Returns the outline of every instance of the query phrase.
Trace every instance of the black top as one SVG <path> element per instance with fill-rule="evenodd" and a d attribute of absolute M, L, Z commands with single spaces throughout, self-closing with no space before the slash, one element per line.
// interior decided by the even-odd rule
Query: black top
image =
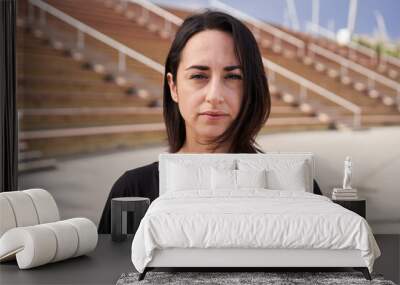
<path fill-rule="evenodd" d="M 98 228 L 98 233 L 101 234 L 111 233 L 111 199 L 118 197 L 145 197 L 149 198 L 151 202 L 159 196 L 159 182 L 158 161 L 127 171 L 120 177 L 119 177 L 112 187 L 104 208 Z M 322 196 L 322 194 L 316 181 L 314 179 L 314 193 Z M 132 233 L 130 225 L 132 223 L 128 222 L 127 232 Z M 128 215 L 128 221 L 133 217 Z"/>

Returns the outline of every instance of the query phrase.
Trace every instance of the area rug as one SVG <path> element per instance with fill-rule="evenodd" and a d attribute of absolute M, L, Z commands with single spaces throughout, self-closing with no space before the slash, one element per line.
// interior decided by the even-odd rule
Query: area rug
<path fill-rule="evenodd" d="M 195 284 L 211 284 L 215 285 L 220 284 L 226 285 L 239 284 L 252 284 L 281 285 L 313 284 L 336 285 L 359 284 L 396 285 L 393 281 L 385 280 L 381 274 L 371 274 L 372 281 L 366 280 L 361 272 L 163 272 L 151 271 L 146 274 L 145 279 L 138 281 L 139 273 L 125 273 L 121 275 L 116 284 L 121 285 L 146 284 L 170 284 L 174 285 Z"/>

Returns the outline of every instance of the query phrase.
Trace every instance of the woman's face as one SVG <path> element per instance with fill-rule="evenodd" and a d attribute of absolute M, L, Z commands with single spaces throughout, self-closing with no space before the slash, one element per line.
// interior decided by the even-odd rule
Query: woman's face
<path fill-rule="evenodd" d="M 212 138 L 222 134 L 237 116 L 239 112 L 242 100 L 243 92 L 243 88 L 242 71 L 234 50 L 234 43 L 232 37 L 227 33 L 216 30 L 207 30 L 196 34 L 190 38 L 182 52 L 177 74 L 177 81 L 173 82 L 172 74 L 168 72 L 167 76 L 172 98 L 178 104 L 180 112 L 185 121 L 186 129 L 186 134 L 199 141 L 203 138 Z M 217 111 L 224 114 L 220 116 L 209 116 L 202 113 L 207 111 Z"/>

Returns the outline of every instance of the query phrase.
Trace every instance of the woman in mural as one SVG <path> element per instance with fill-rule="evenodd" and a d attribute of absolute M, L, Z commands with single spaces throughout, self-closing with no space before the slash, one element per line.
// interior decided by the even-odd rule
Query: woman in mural
<path fill-rule="evenodd" d="M 251 31 L 241 22 L 227 13 L 208 11 L 188 17 L 177 31 L 166 60 L 164 78 L 163 113 L 166 126 L 169 153 L 263 153 L 262 149 L 256 146 L 255 137 L 268 120 L 271 108 L 271 100 L 261 55 L 256 41 Z M 98 233 L 110 233 L 111 199 L 117 197 L 137 196 L 148 197 L 152 202 L 159 194 L 158 160 L 150 164 L 134 169 L 126 171 L 114 184 L 105 205 L 98 228 Z M 314 193 L 321 194 L 317 184 L 314 180 Z"/>

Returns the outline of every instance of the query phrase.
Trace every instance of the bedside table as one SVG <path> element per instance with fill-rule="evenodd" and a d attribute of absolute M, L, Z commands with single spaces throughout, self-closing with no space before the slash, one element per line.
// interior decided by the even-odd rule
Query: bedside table
<path fill-rule="evenodd" d="M 338 204 L 345 208 L 350 210 L 358 214 L 364 218 L 366 218 L 366 199 L 345 200 L 336 200 L 332 199 L 333 202 Z"/>
<path fill-rule="evenodd" d="M 113 198 L 111 201 L 111 235 L 112 241 L 116 241 L 118 242 L 126 240 L 128 232 L 128 212 L 133 213 L 133 221 L 129 221 L 131 223 L 133 222 L 133 234 L 135 234 L 139 226 L 141 220 L 144 216 L 150 204 L 150 199 L 143 197 L 121 197 L 119 198 Z"/>

